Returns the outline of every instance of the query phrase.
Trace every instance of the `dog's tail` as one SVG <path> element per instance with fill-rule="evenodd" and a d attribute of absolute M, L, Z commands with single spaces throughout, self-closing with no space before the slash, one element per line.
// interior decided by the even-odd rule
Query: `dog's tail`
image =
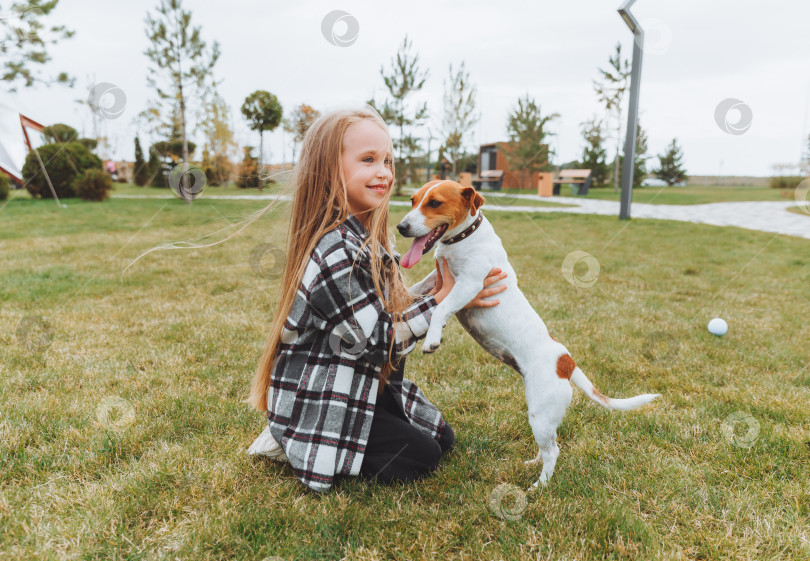
<path fill-rule="evenodd" d="M 597 390 L 579 367 L 575 367 L 570 377 L 570 381 L 576 384 L 590 399 L 606 408 L 610 410 L 620 410 L 622 411 L 635 409 L 650 402 L 662 394 L 641 394 L 634 397 L 623 399 L 610 398 Z"/>

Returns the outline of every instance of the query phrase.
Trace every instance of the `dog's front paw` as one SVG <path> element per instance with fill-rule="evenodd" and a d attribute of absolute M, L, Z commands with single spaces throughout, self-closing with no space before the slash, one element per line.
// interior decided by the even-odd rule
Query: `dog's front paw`
<path fill-rule="evenodd" d="M 422 352 L 426 354 L 433 353 L 440 345 L 442 340 L 441 336 L 441 332 L 437 335 L 429 332 L 425 339 L 422 349 Z"/>

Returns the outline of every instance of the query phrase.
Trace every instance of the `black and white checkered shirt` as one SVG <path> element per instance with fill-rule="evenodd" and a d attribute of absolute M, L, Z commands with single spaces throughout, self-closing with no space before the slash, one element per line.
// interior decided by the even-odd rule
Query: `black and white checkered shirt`
<path fill-rule="evenodd" d="M 412 351 L 427 331 L 436 301 L 432 295 L 419 296 L 404 313 L 405 320 L 396 325 L 373 287 L 370 247 L 360 248 L 369 233 L 354 215 L 349 215 L 348 219 L 322 237 L 312 253 L 283 329 L 280 352 L 274 367 L 268 398 L 268 418 L 271 434 L 284 450 L 295 473 L 306 486 L 317 491 L 329 491 L 336 475 L 358 475 L 363 460 L 377 398 L 378 376 L 387 359 L 391 338 L 395 337 L 396 358 Z M 389 382 L 411 424 L 438 440 L 446 426 L 442 415 L 413 382 L 402 378 L 400 370 Z M 387 263 L 392 258 L 380 244 L 379 249 Z"/>

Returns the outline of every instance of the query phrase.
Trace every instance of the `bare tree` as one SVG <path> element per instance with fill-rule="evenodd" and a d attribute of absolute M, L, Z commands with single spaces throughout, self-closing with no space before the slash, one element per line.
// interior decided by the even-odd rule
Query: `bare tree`
<path fill-rule="evenodd" d="M 624 95 L 629 86 L 629 79 L 631 72 L 629 60 L 621 58 L 621 44 L 617 42 L 614 56 L 609 57 L 609 69 L 598 69 L 602 76 L 602 82 L 593 81 L 593 86 L 599 100 L 605 107 L 607 112 L 616 117 L 616 154 L 614 162 L 614 192 L 618 192 L 619 178 L 619 156 L 621 141 L 622 116 L 623 110 L 622 106 Z"/>
<path fill-rule="evenodd" d="M 445 81 L 443 128 L 445 139 L 446 153 L 450 156 L 452 163 L 452 177 L 456 177 L 458 160 L 463 151 L 462 147 L 467 133 L 475 124 L 480 119 L 480 115 L 475 115 L 476 97 L 477 90 L 475 86 L 470 84 L 469 74 L 465 70 L 465 65 L 462 60 L 458 73 L 454 73 L 451 63 L 449 69 L 449 85 Z"/>
<path fill-rule="evenodd" d="M 302 142 L 307 131 L 313 122 L 320 116 L 320 112 L 306 104 L 301 104 L 293 111 L 292 115 L 283 121 L 283 127 L 286 132 L 293 134 L 293 164 L 295 163 L 296 151 L 296 146 Z"/>

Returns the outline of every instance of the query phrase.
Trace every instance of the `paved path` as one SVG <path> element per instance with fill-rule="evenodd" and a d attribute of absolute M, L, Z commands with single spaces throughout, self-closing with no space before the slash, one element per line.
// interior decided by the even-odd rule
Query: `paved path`
<path fill-rule="evenodd" d="M 799 206 L 798 202 L 794 200 L 784 201 L 730 202 L 687 205 L 651 204 L 633 202 L 631 208 L 631 217 L 674 220 L 723 226 L 734 226 L 742 228 L 789 235 L 810 239 L 810 204 L 805 207 L 809 212 L 799 214 L 787 211 L 787 208 Z M 495 195 L 488 193 L 488 200 L 494 203 L 484 205 L 493 210 L 507 209 L 531 212 L 560 212 L 619 216 L 620 202 L 570 197 L 549 197 L 543 198 L 533 195 Z M 540 200 L 546 202 L 575 205 L 577 207 L 564 207 L 560 208 L 519 206 L 519 199 Z M 497 205 L 496 201 L 501 197 L 510 203 L 506 205 Z"/>
<path fill-rule="evenodd" d="M 688 205 L 676 205 L 632 203 L 631 216 L 637 218 L 665 219 L 723 226 L 733 226 L 748 229 L 789 235 L 810 239 L 810 214 L 787 212 L 788 207 L 800 206 L 798 202 L 790 200 L 769 202 L 731 202 Z M 534 195 L 504 195 L 485 192 L 487 198 L 486 209 L 504 211 L 537 212 L 555 212 L 619 216 L 620 202 L 570 197 L 541 197 Z M 209 199 L 244 200 L 273 200 L 277 195 L 222 195 L 205 197 Z M 522 199 L 569 205 L 576 205 L 556 208 L 552 206 L 528 206 L 519 204 Z M 114 198 L 176 198 L 172 195 L 113 195 Z M 407 201 L 391 201 L 391 206 L 411 206 Z"/>

